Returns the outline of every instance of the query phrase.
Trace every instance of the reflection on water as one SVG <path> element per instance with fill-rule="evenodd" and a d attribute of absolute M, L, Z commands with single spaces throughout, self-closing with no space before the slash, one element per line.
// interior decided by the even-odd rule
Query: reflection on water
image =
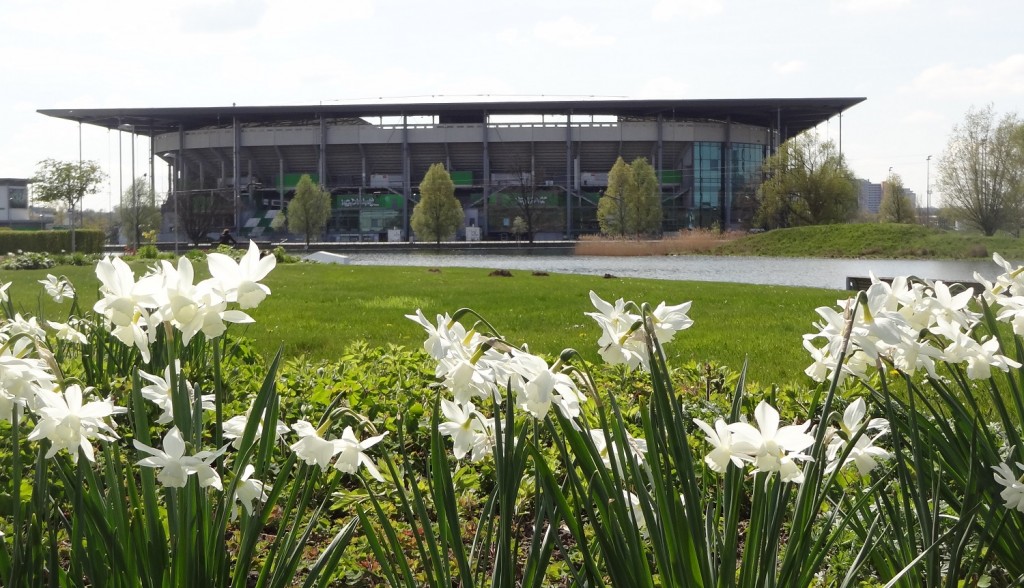
<path fill-rule="evenodd" d="M 618 257 L 553 255 L 398 253 L 358 253 L 349 255 L 352 265 L 384 265 L 438 267 L 469 267 L 598 275 L 611 274 L 617 277 L 645 278 L 671 280 L 714 281 L 843 289 L 848 276 L 867 276 L 871 273 L 879 277 L 910 275 L 936 280 L 953 281 L 974 281 L 975 271 L 990 280 L 1003 271 L 990 260 L 957 261 L 941 260 L 883 260 L 697 256 Z"/>

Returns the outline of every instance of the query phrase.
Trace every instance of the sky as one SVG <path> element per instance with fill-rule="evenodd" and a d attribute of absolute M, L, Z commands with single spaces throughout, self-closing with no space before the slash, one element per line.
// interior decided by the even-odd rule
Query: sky
<path fill-rule="evenodd" d="M 856 176 L 881 183 L 892 169 L 922 200 L 930 178 L 934 205 L 942 198 L 933 183 L 951 132 L 969 110 L 991 105 L 997 114 L 1024 114 L 1024 2 L 1018 0 L 574 0 L 231 0 L 2 0 L 0 10 L 0 178 L 29 178 L 43 159 L 79 160 L 79 125 L 36 113 L 37 109 L 294 105 L 332 103 L 580 98 L 684 99 L 857 97 L 868 99 L 844 113 L 841 124 L 842 150 Z M 131 138 L 124 133 L 119 158 L 118 133 L 83 125 L 82 158 L 99 162 L 110 176 L 104 191 L 86 198 L 85 208 L 107 209 L 130 182 Z M 148 171 L 148 141 L 140 137 L 135 145 L 137 175 Z M 839 142 L 841 125 L 837 117 L 815 129 L 819 136 Z M 157 166 L 157 190 L 166 190 L 166 167 Z"/>

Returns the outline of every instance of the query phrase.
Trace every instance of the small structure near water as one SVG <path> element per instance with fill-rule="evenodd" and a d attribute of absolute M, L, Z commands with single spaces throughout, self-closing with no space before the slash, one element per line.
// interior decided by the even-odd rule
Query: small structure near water
<path fill-rule="evenodd" d="M 323 251 L 318 251 L 304 257 L 303 260 L 305 261 L 317 263 L 349 265 L 349 256 Z"/>

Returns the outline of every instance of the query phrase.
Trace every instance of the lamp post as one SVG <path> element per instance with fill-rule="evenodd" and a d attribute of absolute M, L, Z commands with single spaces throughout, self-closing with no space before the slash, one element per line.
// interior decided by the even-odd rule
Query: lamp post
<path fill-rule="evenodd" d="M 134 207 L 133 212 L 134 226 L 133 228 L 134 232 L 127 243 L 135 249 L 138 249 L 138 234 L 139 226 L 137 199 L 135 176 L 135 127 L 131 124 L 125 123 L 118 126 L 119 130 L 131 132 L 132 136 L 131 145 L 131 163 L 130 167 L 131 173 L 131 188 L 132 194 L 129 200 L 129 205 Z M 124 213 L 123 190 L 122 193 L 122 220 L 124 220 Z"/>
<path fill-rule="evenodd" d="M 132 130 L 131 151 L 131 186 L 132 194 L 130 204 L 133 208 L 133 218 L 134 222 L 133 233 L 131 241 L 133 247 L 137 252 L 139 245 L 139 230 L 138 207 L 138 201 L 137 188 L 135 174 L 135 132 L 133 126 Z"/>
<path fill-rule="evenodd" d="M 926 159 L 926 226 L 930 226 L 931 209 L 930 198 L 930 161 L 933 155 L 928 155 Z"/>

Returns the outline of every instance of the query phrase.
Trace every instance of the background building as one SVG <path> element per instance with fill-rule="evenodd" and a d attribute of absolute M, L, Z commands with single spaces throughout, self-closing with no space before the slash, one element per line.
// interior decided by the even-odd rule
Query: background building
<path fill-rule="evenodd" d="M 241 236 L 266 236 L 271 220 L 288 201 L 301 175 L 307 174 L 332 194 L 332 213 L 325 240 L 380 240 L 397 228 L 407 238 L 409 217 L 418 197 L 418 185 L 430 165 L 441 161 L 450 172 L 465 211 L 466 227 L 479 227 L 484 239 L 508 238 L 514 218 L 523 215 L 523 194 L 532 194 L 531 205 L 540 208 L 537 238 L 563 238 L 598 232 L 596 207 L 616 158 L 647 158 L 659 176 L 665 231 L 708 226 L 735 227 L 751 221 L 756 206 L 752 198 L 761 180 L 761 163 L 785 140 L 838 115 L 864 98 L 810 99 L 670 100 L 609 100 L 179 108 L 40 110 L 45 115 L 150 136 L 153 154 L 168 163 L 170 192 L 165 207 L 179 220 L 175 231 L 210 220 L 209 233 L 229 225 Z"/>
<path fill-rule="evenodd" d="M 858 179 L 859 189 L 859 194 L 858 198 L 859 206 L 862 212 L 873 214 L 878 214 L 880 209 L 886 182 L 874 183 L 864 179 Z M 904 195 L 909 199 L 911 208 L 918 208 L 917 197 L 915 192 L 904 187 Z"/>
<path fill-rule="evenodd" d="M 31 226 L 38 229 L 38 223 L 29 223 L 28 188 L 30 179 L 0 178 L 0 226 Z"/>

